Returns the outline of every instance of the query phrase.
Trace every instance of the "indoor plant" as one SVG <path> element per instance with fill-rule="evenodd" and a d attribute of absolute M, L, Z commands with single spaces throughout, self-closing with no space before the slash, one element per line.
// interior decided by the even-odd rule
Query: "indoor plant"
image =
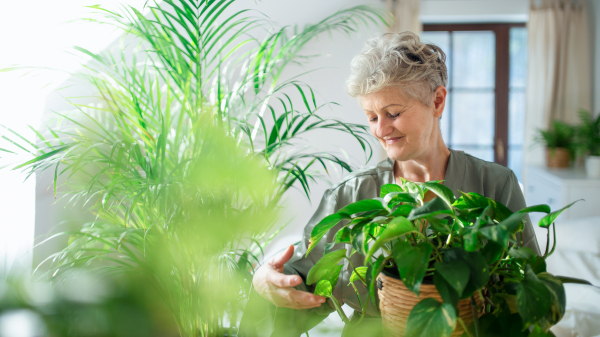
<path fill-rule="evenodd" d="M 343 259 L 350 260 L 346 249 L 332 250 L 340 244 L 352 245 L 351 255 L 357 253 L 365 255 L 365 266 L 354 268 L 351 281 L 365 313 L 370 301 L 376 304 L 376 287 L 380 285 L 379 298 L 383 303 L 386 290 L 386 279 L 400 276 L 404 286 L 416 295 L 431 283 L 437 290 L 439 299 L 426 298 L 417 303 L 407 317 L 398 317 L 398 312 L 387 312 L 381 308 L 386 336 L 431 336 L 445 336 L 465 334 L 469 336 L 487 336 L 495 332 L 503 336 L 527 336 L 532 330 L 542 336 L 551 334 L 548 329 L 560 320 L 565 310 L 565 292 L 562 282 L 578 280 L 554 276 L 546 272 L 545 259 L 553 253 L 556 242 L 550 247 L 550 230 L 559 214 L 571 205 L 552 213 L 548 205 L 531 206 L 514 213 L 498 202 L 475 193 L 463 193 L 459 199 L 446 187 L 438 182 L 415 183 L 403 180 L 401 185 L 389 184 L 381 187 L 381 198 L 363 200 L 349 205 L 323 219 L 312 231 L 309 252 L 327 232 L 341 221 L 346 221 L 324 255 L 310 271 L 307 277 L 307 284 L 316 284 L 315 293 L 331 298 L 343 320 L 349 322 L 330 291 L 337 282 Z M 520 246 L 524 220 L 529 212 L 547 213 L 538 224 L 548 230 L 547 243 L 543 256 L 538 256 L 529 248 Z M 367 298 L 361 298 L 357 288 L 368 287 Z M 465 320 L 467 315 L 474 324 L 470 328 Z M 390 326 L 394 319 L 401 323 Z M 435 197 L 429 200 L 432 193 Z"/>
<path fill-rule="evenodd" d="M 564 168 L 569 167 L 570 162 L 574 136 L 575 136 L 575 128 L 571 125 L 559 120 L 553 120 L 550 127 L 546 130 L 538 130 L 538 134 L 537 141 L 545 145 L 546 147 L 546 158 L 548 167 L 557 168 Z"/>
<path fill-rule="evenodd" d="M 145 17 L 137 8 L 125 7 L 118 11 L 91 5 L 97 13 L 93 20 L 121 28 L 126 34 L 122 44 L 112 50 L 96 54 L 82 48 L 76 49 L 92 58 L 80 76 L 95 89 L 89 96 L 90 103 L 73 104 L 73 111 L 60 111 L 59 122 L 37 129 L 38 141 L 25 139 L 10 130 L 2 138 L 7 142 L 2 147 L 7 153 L 26 151 L 31 158 L 11 167 L 32 174 L 50 170 L 54 175 L 52 188 L 72 205 L 83 207 L 92 214 L 92 221 L 79 223 L 79 230 L 60 234 L 70 236 L 68 247 L 46 259 L 52 262 L 47 275 L 58 276 L 72 268 L 94 267 L 110 273 L 141 273 L 169 305 L 182 336 L 215 336 L 222 327 L 235 327 L 237 316 L 249 289 L 253 268 L 260 260 L 261 247 L 274 220 L 273 210 L 282 195 L 294 185 L 309 194 L 310 183 L 334 164 L 351 171 L 351 164 L 335 154 L 318 152 L 297 145 L 305 134 L 317 130 L 341 131 L 355 138 L 369 159 L 368 127 L 320 117 L 320 108 L 311 88 L 294 77 L 285 81 L 280 77 L 287 65 L 303 60 L 298 55 L 304 45 L 320 33 L 338 31 L 349 34 L 367 23 L 382 23 L 381 11 L 367 6 L 359 6 L 342 10 L 302 29 L 288 26 L 275 29 L 277 24 L 246 10 L 231 11 L 232 1 L 180 0 L 156 2 Z"/>
<path fill-rule="evenodd" d="M 589 155 L 586 159 L 586 170 L 589 176 L 597 178 L 600 178 L 600 113 L 595 120 L 589 111 L 582 109 L 579 113 L 581 123 L 577 128 L 576 137 L 576 141 L 579 148 Z"/>

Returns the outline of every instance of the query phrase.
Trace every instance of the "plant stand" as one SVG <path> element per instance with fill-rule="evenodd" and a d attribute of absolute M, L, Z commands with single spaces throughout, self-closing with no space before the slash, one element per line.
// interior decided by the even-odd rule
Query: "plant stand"
<path fill-rule="evenodd" d="M 380 301 L 379 305 L 382 317 L 383 325 L 383 337 L 401 337 L 405 336 L 407 323 L 410 312 L 417 303 L 426 298 L 433 298 L 441 302 L 443 301 L 433 284 L 422 284 L 420 288 L 420 294 L 418 298 L 414 293 L 407 289 L 401 280 L 387 276 L 380 272 L 378 278 L 381 282 L 380 290 L 378 292 L 378 296 Z M 474 322 L 470 299 L 460 300 L 458 305 L 459 315 L 467 326 Z M 458 323 L 451 337 L 461 336 L 464 331 L 463 327 Z M 482 309 L 483 300 L 477 296 L 477 305 Z M 478 315 L 481 316 L 482 310 L 478 310 Z"/>

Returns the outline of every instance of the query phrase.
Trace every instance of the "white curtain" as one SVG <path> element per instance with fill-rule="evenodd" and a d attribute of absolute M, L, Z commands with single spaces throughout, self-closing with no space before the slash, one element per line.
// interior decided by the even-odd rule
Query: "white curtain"
<path fill-rule="evenodd" d="M 385 0 L 387 9 L 394 15 L 394 21 L 387 31 L 395 33 L 406 31 L 411 31 L 417 34 L 420 34 L 422 30 L 422 24 L 420 20 L 420 0 Z"/>
<path fill-rule="evenodd" d="M 578 120 L 577 111 L 581 108 L 590 110 L 591 104 L 591 52 L 589 32 L 584 0 L 532 0 L 528 25 L 528 58 L 525 139 L 524 157 L 526 164 L 535 164 L 540 165 L 544 163 L 544 149 L 533 142 L 538 128 L 547 128 L 552 120 L 558 119 L 575 124 Z"/>

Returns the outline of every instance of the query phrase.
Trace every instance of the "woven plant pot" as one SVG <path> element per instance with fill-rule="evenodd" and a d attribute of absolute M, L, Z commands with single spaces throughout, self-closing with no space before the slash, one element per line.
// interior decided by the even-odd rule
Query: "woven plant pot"
<path fill-rule="evenodd" d="M 568 148 L 556 148 L 552 149 L 548 148 L 546 150 L 546 154 L 547 166 L 551 168 L 568 168 L 570 163 L 570 154 Z"/>
<path fill-rule="evenodd" d="M 426 298 L 434 298 L 441 302 L 443 301 L 433 284 L 422 284 L 419 292 L 420 294 L 418 298 L 414 293 L 407 289 L 401 280 L 380 273 L 378 279 L 381 283 L 378 295 L 380 301 L 379 305 L 382 317 L 383 325 L 383 337 L 404 337 L 407 323 L 410 312 L 417 303 Z M 473 314 L 470 299 L 460 300 L 458 305 L 459 315 L 468 327 L 473 322 Z M 451 335 L 453 337 L 461 336 L 464 331 L 463 327 L 457 322 L 456 328 Z M 478 315 L 481 316 L 483 312 L 483 301 L 477 296 L 476 302 L 479 308 Z"/>

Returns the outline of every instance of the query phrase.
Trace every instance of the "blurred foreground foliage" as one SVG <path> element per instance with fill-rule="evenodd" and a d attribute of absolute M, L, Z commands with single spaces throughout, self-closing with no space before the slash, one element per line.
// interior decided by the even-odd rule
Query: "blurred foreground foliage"
<path fill-rule="evenodd" d="M 297 186 L 309 197 L 310 184 L 334 166 L 351 172 L 352 164 L 340 155 L 318 151 L 301 144 L 303 136 L 318 130 L 341 132 L 356 140 L 369 160 L 372 152 L 366 126 L 321 117 L 319 113 L 326 104 L 318 104 L 313 90 L 294 76 L 284 82 L 280 77 L 288 65 L 302 63 L 301 49 L 316 36 L 336 31 L 349 35 L 368 24 L 380 24 L 385 20 L 381 11 L 367 6 L 359 6 L 341 10 L 306 28 L 280 27 L 259 13 L 233 8 L 234 0 L 179 0 L 156 2 L 148 6 L 148 15 L 133 7 L 111 10 L 98 6 L 90 6 L 96 15 L 90 20 L 122 29 L 125 36 L 118 47 L 98 55 L 80 47 L 75 49 L 92 58 L 78 78 L 93 86 L 93 93 L 81 103 L 81 97 L 72 99 L 73 111 L 56 112 L 57 120 L 34 130 L 38 140 L 33 141 L 7 128 L 2 129 L 2 157 L 14 153 L 27 153 L 30 158 L 10 167 L 30 175 L 46 171 L 52 172 L 54 194 L 93 213 L 93 220 L 79 225 L 77 230 L 51 236 L 69 235 L 68 247 L 42 262 L 47 271 L 40 279 L 58 280 L 67 277 L 74 270 L 91 270 L 105 276 L 134 277 L 130 288 L 152 289 L 169 310 L 181 336 L 217 336 L 223 334 L 223 328 L 234 329 L 248 294 L 254 269 L 261 261 L 262 246 L 272 237 L 280 199 L 289 188 Z M 61 316 L 69 322 L 72 317 L 66 314 Z"/>

